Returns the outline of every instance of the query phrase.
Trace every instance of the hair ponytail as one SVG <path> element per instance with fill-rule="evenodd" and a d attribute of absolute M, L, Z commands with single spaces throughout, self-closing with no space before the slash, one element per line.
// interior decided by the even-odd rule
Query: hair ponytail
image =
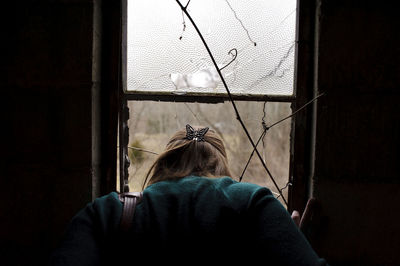
<path fill-rule="evenodd" d="M 200 141 L 187 138 L 186 130 L 180 130 L 175 133 L 166 146 L 166 150 L 160 154 L 147 173 L 143 184 L 143 188 L 154 183 L 165 180 L 173 180 L 192 175 L 211 177 L 231 176 L 228 166 L 225 148 L 222 139 L 212 130 L 208 130 L 204 136 L 204 141 Z"/>

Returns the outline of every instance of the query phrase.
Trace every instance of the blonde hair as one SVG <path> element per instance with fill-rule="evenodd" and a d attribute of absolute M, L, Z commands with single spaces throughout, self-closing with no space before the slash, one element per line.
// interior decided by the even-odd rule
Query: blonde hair
<path fill-rule="evenodd" d="M 192 175 L 208 177 L 212 177 L 231 176 L 228 166 L 225 148 L 223 142 L 214 130 L 210 129 L 204 136 L 204 141 L 194 140 L 195 139 L 190 140 L 186 138 L 186 129 L 176 131 L 166 146 L 166 150 L 161 154 L 158 157 L 149 170 L 144 180 L 143 189 L 146 185 L 150 185 L 160 181 L 169 180 L 175 180 Z M 197 126 L 196 129 L 202 128 Z"/>

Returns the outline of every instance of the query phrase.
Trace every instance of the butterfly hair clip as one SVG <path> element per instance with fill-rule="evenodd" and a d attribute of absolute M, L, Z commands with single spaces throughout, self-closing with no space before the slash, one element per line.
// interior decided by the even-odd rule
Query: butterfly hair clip
<path fill-rule="evenodd" d="M 207 133 L 209 129 L 208 127 L 202 128 L 198 130 L 196 130 L 191 126 L 188 123 L 186 126 L 186 139 L 191 140 L 201 141 L 205 141 L 204 137 L 206 133 Z"/>

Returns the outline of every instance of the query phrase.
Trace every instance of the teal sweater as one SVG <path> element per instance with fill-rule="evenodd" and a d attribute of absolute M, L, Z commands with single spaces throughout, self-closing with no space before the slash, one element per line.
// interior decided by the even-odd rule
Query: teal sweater
<path fill-rule="evenodd" d="M 73 218 L 62 242 L 51 258 L 51 265 L 115 265 L 126 261 L 135 263 L 136 260 L 145 259 L 148 264 L 159 262 L 167 263 L 212 262 L 222 261 L 226 264 L 233 262 L 263 262 L 267 265 L 326 265 L 324 259 L 319 259 L 303 235 L 292 220 L 289 214 L 267 188 L 247 183 L 239 183 L 229 178 L 209 178 L 190 176 L 179 180 L 158 182 L 146 188 L 143 193 L 143 199 L 136 209 L 131 232 L 123 237 L 119 233 L 118 228 L 122 212 L 122 205 L 116 193 L 111 193 L 90 203 Z"/>

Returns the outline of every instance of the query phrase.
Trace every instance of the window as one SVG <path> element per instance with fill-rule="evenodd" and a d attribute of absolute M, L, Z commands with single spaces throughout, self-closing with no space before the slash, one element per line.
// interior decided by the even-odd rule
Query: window
<path fill-rule="evenodd" d="M 280 189 L 287 200 L 291 159 L 290 152 L 291 123 L 290 118 L 265 131 L 266 127 L 291 114 L 291 105 L 295 100 L 295 88 L 296 16 L 297 4 L 295 0 L 254 1 L 223 0 L 181 1 L 181 5 L 194 21 L 213 56 L 211 57 L 190 19 L 182 10 L 177 1 L 149 1 L 127 0 L 123 6 L 123 78 L 122 110 L 120 114 L 120 166 L 120 190 L 140 190 L 146 172 L 157 153 L 161 152 L 171 134 L 186 124 L 209 126 L 217 131 L 224 139 L 228 154 L 228 159 L 235 179 L 242 177 L 242 181 L 255 183 L 269 187 L 281 200 Z M 270 174 L 266 170 L 237 119 L 231 100 L 235 103 L 239 114 L 254 143 L 260 138 L 257 148 L 262 159 Z M 221 78 L 214 64 L 214 59 L 221 74 Z M 230 99 L 226 89 L 232 94 Z"/>

